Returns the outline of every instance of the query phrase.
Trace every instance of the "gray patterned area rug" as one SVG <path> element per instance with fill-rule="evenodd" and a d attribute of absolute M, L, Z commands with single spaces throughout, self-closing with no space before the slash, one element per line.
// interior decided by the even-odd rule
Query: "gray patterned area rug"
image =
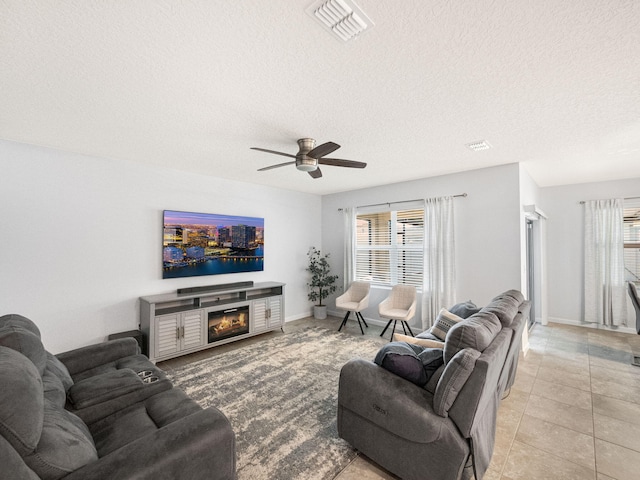
<path fill-rule="evenodd" d="M 168 374 L 174 384 L 182 389 L 203 407 L 215 406 L 228 417 L 236 434 L 237 466 L 238 480 L 287 479 L 322 480 L 331 479 L 351 462 L 357 453 L 337 435 L 337 399 L 339 372 L 342 365 L 352 358 L 359 357 L 372 360 L 382 344 L 374 338 L 357 337 L 317 327 L 312 327 L 255 343 L 171 370 Z"/>

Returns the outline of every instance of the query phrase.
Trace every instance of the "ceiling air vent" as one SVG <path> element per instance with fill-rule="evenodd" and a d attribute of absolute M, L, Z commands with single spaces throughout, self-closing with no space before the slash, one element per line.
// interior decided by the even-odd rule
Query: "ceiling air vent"
<path fill-rule="evenodd" d="M 466 144 L 466 147 L 473 151 L 481 151 L 486 150 L 491 148 L 491 146 L 487 141 L 483 140 L 479 141 Z"/>
<path fill-rule="evenodd" d="M 340 40 L 344 42 L 354 39 L 374 25 L 370 18 L 352 1 L 348 0 L 323 0 L 314 4 L 305 11 L 314 18 L 327 30 Z"/>

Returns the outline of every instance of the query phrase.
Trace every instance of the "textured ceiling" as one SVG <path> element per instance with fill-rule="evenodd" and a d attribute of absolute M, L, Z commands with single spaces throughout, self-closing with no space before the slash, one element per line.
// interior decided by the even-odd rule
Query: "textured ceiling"
<path fill-rule="evenodd" d="M 356 0 L 376 26 L 360 38 L 345 44 L 335 39 L 305 12 L 314 0 L 182 0 L 0 0 L 0 138 L 76 152 L 176 168 L 213 176 L 323 194 L 521 161 L 540 186 L 640 177 L 640 2 L 636 0 L 457 0 Z M 258 168 L 286 161 L 285 157 L 250 150 L 251 145 L 296 154 L 296 139 L 310 137 L 343 145 L 330 156 L 369 162 L 365 170 L 323 167 L 323 178 L 315 180 L 291 166 L 257 173 Z M 464 144 L 484 139 L 494 148 L 472 153 Z"/>

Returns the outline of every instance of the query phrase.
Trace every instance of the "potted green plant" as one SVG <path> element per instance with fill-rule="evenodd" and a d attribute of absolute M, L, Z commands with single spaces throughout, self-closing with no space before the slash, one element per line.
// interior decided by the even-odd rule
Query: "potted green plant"
<path fill-rule="evenodd" d="M 323 304 L 323 300 L 328 297 L 331 293 L 335 292 L 337 288 L 335 284 L 339 276 L 330 274 L 330 266 L 328 260 L 329 254 L 322 255 L 320 250 L 316 249 L 315 247 L 311 247 L 307 254 L 309 259 L 309 264 L 306 269 L 311 275 L 311 279 L 308 283 L 309 290 L 308 297 L 310 301 L 317 302 L 314 308 L 314 317 L 317 319 L 324 319 L 327 315 L 326 311 L 327 307 Z"/>

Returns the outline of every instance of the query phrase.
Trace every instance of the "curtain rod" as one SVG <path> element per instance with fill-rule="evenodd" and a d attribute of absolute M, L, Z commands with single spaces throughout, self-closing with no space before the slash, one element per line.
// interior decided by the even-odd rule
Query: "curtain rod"
<path fill-rule="evenodd" d="M 640 196 L 637 196 L 633 197 L 624 197 L 623 200 L 627 200 L 640 199 Z M 585 201 L 580 201 L 579 204 L 584 204 L 587 202 Z"/>
<path fill-rule="evenodd" d="M 355 208 L 359 208 L 376 206 L 380 206 L 384 205 L 391 206 L 392 204 L 403 203 L 415 202 L 416 201 L 425 200 L 423 199 L 413 199 L 415 200 L 410 200 L 391 202 L 380 203 L 378 204 L 363 205 L 355 207 Z M 451 197 L 467 197 L 467 193 L 465 193 L 461 194 L 454 195 Z M 338 211 L 342 211 L 344 209 L 340 208 L 339 207 Z"/>

